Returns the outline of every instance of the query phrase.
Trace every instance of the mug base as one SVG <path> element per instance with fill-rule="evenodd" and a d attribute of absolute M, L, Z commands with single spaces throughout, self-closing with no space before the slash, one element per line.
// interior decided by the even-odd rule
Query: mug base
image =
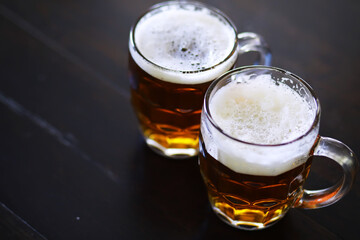
<path fill-rule="evenodd" d="M 222 221 L 231 226 L 239 229 L 248 231 L 261 230 L 269 227 L 273 225 L 283 218 L 282 217 L 286 214 L 285 213 L 281 215 L 280 215 L 273 218 L 264 223 L 262 222 L 243 221 L 239 220 L 234 220 L 229 217 L 219 209 L 215 207 L 212 207 L 212 208 L 214 212 Z"/>
<path fill-rule="evenodd" d="M 168 158 L 175 159 L 185 159 L 193 157 L 198 155 L 198 148 L 166 148 L 157 142 L 152 139 L 148 138 L 144 138 L 147 144 L 150 148 L 151 149 L 158 154 Z"/>

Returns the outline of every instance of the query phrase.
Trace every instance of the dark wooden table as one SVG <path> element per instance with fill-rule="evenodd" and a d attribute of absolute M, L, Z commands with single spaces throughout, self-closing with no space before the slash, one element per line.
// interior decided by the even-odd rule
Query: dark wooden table
<path fill-rule="evenodd" d="M 316 210 L 291 209 L 285 218 L 271 228 L 256 232 L 246 232 L 231 228 L 219 220 L 210 209 L 196 159 L 176 161 L 160 157 L 147 148 L 137 130 L 137 124 L 129 102 L 129 88 L 127 72 L 128 38 L 130 27 L 137 17 L 157 1 L 85 0 L 67 1 L 31 0 L 0 0 L 0 239 L 223 239 L 321 239 L 358 239 L 360 231 L 360 181 L 356 181 L 351 191 L 339 202 L 329 207 Z M 240 31 L 252 31 L 263 35 L 273 50 L 273 66 L 281 67 L 301 76 L 313 86 L 321 101 L 322 106 L 321 135 L 334 137 L 344 142 L 360 155 L 360 2 L 356 0 L 280 1 L 257 0 L 253 1 L 212 0 L 207 2 L 224 11 L 235 23 Z M 307 186 L 315 188 L 330 186 L 341 172 L 333 163 L 319 157 L 314 163 Z"/>

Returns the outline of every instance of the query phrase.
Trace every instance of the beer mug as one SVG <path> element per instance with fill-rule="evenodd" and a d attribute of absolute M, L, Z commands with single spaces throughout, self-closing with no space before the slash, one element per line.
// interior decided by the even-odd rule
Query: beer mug
<path fill-rule="evenodd" d="M 355 155 L 345 144 L 330 138 L 319 136 L 320 112 L 320 103 L 313 90 L 306 82 L 297 76 L 279 68 L 260 66 L 252 66 L 235 69 L 226 73 L 213 82 L 208 89 L 205 96 L 201 119 L 199 164 L 201 173 L 207 189 L 210 203 L 214 211 L 223 221 L 237 228 L 249 230 L 262 229 L 272 225 L 282 218 L 290 208 L 303 208 L 310 209 L 324 207 L 334 203 L 343 197 L 350 189 L 354 180 L 358 165 Z M 324 156 L 333 160 L 343 168 L 343 176 L 335 185 L 325 189 L 313 191 L 302 188 L 310 170 L 313 156 Z"/>
<path fill-rule="evenodd" d="M 252 51 L 258 52 L 259 58 L 256 63 L 268 65 L 270 63 L 271 55 L 266 43 L 258 34 L 245 32 L 238 34 L 234 25 L 225 14 L 214 8 L 199 2 L 185 1 L 170 1 L 154 5 L 143 15 L 139 19 L 131 29 L 129 40 L 129 69 L 132 107 L 135 111 L 142 133 L 148 145 L 158 153 L 171 158 L 181 158 L 195 156 L 198 152 L 200 117 L 203 99 L 206 90 L 212 81 L 228 70 L 233 68 L 240 53 Z"/>

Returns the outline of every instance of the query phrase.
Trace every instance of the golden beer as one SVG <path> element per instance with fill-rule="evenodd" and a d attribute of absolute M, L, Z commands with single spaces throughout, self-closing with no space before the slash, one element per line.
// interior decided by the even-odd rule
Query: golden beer
<path fill-rule="evenodd" d="M 211 204 L 215 212 L 226 222 L 233 225 L 240 226 L 243 228 L 253 229 L 266 227 L 282 217 L 301 198 L 302 192 L 302 187 L 307 177 L 310 170 L 312 160 L 309 158 L 306 162 L 295 168 L 276 176 L 260 176 L 238 173 L 230 169 L 214 158 L 208 153 L 201 136 L 200 138 L 200 147 L 199 160 L 201 168 L 201 173 L 208 191 L 208 196 Z"/>
<path fill-rule="evenodd" d="M 216 214 L 229 224 L 242 229 L 259 229 L 267 227 L 284 216 L 289 209 L 298 204 L 303 194 L 303 185 L 309 173 L 312 160 L 311 156 L 316 142 L 318 130 L 318 124 L 316 116 L 316 100 L 309 98 L 310 93 L 290 79 L 283 77 L 274 77 L 270 74 L 265 74 L 266 70 L 259 70 L 259 76 L 250 69 L 248 74 L 238 76 L 228 73 L 229 76 L 211 85 L 205 98 L 204 109 L 202 114 L 199 161 L 201 173 L 208 191 L 209 200 Z M 290 86 L 293 82 L 294 87 Z"/>
<path fill-rule="evenodd" d="M 163 81 L 153 77 L 139 67 L 130 56 L 129 61 L 129 66 L 131 74 L 131 101 L 137 115 L 142 132 L 149 145 L 153 146 L 160 151 L 168 152 L 169 155 L 188 155 L 190 156 L 196 153 L 199 141 L 198 139 L 200 123 L 200 117 L 203 98 L 206 90 L 211 82 L 207 82 L 198 84 L 180 84 Z"/>
<path fill-rule="evenodd" d="M 141 131 L 148 145 L 154 150 L 163 155 L 174 158 L 179 158 L 193 156 L 198 153 L 200 117 L 203 98 L 206 90 L 210 83 L 220 75 L 233 67 L 237 58 L 238 48 L 238 41 L 235 28 L 227 17 L 217 10 L 201 3 L 188 1 L 169 1 L 154 6 L 137 21 L 130 33 L 129 50 L 129 66 L 131 89 L 131 101 L 140 125 Z"/>
<path fill-rule="evenodd" d="M 215 213 L 225 222 L 232 226 L 246 230 L 262 229 L 270 226 L 282 218 L 291 207 L 311 209 L 329 206 L 343 197 L 350 189 L 354 181 L 358 165 L 355 155 L 346 145 L 334 139 L 319 136 L 320 112 L 319 101 L 310 86 L 299 77 L 287 71 L 275 67 L 257 66 L 250 66 L 232 70 L 223 75 L 212 83 L 206 92 L 201 116 L 200 147 L 199 161 L 201 173 L 208 191 L 209 201 Z M 319 190 L 305 190 L 303 186 L 309 173 L 313 156 L 325 156 L 342 166 L 343 175 L 333 186 Z"/>
<path fill-rule="evenodd" d="M 291 207 L 311 209 L 329 206 L 343 197 L 350 189 L 354 181 L 358 165 L 355 155 L 346 145 L 334 139 L 319 136 L 320 112 L 319 101 L 311 88 L 304 80 L 289 72 L 279 68 L 262 66 L 250 66 L 232 70 L 226 73 L 213 82 L 206 92 L 201 116 L 200 147 L 199 161 L 201 173 L 208 191 L 209 201 L 215 213 L 225 222 L 232 226 L 246 230 L 262 229 L 270 226 L 282 218 Z M 343 171 L 342 177 L 333 185 L 327 188 L 319 190 L 305 190 L 303 186 L 309 173 L 313 156 L 325 156 L 339 164 Z"/>

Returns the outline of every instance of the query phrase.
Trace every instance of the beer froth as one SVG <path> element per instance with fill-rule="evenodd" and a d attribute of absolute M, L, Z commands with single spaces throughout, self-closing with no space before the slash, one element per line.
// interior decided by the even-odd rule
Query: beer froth
<path fill-rule="evenodd" d="M 226 20 L 212 14 L 209 9 L 192 6 L 188 6 L 185 8 L 170 5 L 166 8 L 144 16 L 137 25 L 134 31 L 134 41 L 139 51 L 144 57 L 162 68 L 158 68 L 145 60 L 130 46 L 130 52 L 136 63 L 144 70 L 151 75 L 165 81 L 184 84 L 197 84 L 213 80 L 218 76 L 233 66 L 237 58 L 237 54 L 232 54 L 236 40 L 236 35 L 232 26 Z M 209 68 L 213 68 L 203 72 L 200 71 Z M 225 60 L 227 59 L 226 63 L 219 64 Z"/>
<path fill-rule="evenodd" d="M 216 123 L 225 133 L 237 139 L 250 143 L 269 145 L 287 143 L 305 134 L 312 126 L 315 116 L 315 110 L 294 90 L 282 82 L 275 83 L 269 75 L 263 75 L 250 80 L 239 79 L 239 81 L 234 81 L 223 87 L 216 92 L 212 98 L 209 106 L 211 115 Z M 315 135 L 309 135 L 298 141 L 284 145 L 273 147 L 262 146 L 240 143 L 228 138 L 224 138 L 221 134 L 214 134 L 211 136 L 204 136 L 208 139 L 207 146 L 210 154 L 232 170 L 240 173 L 256 175 L 271 176 L 275 176 L 292 169 L 307 161 L 307 156 L 316 137 Z"/>

